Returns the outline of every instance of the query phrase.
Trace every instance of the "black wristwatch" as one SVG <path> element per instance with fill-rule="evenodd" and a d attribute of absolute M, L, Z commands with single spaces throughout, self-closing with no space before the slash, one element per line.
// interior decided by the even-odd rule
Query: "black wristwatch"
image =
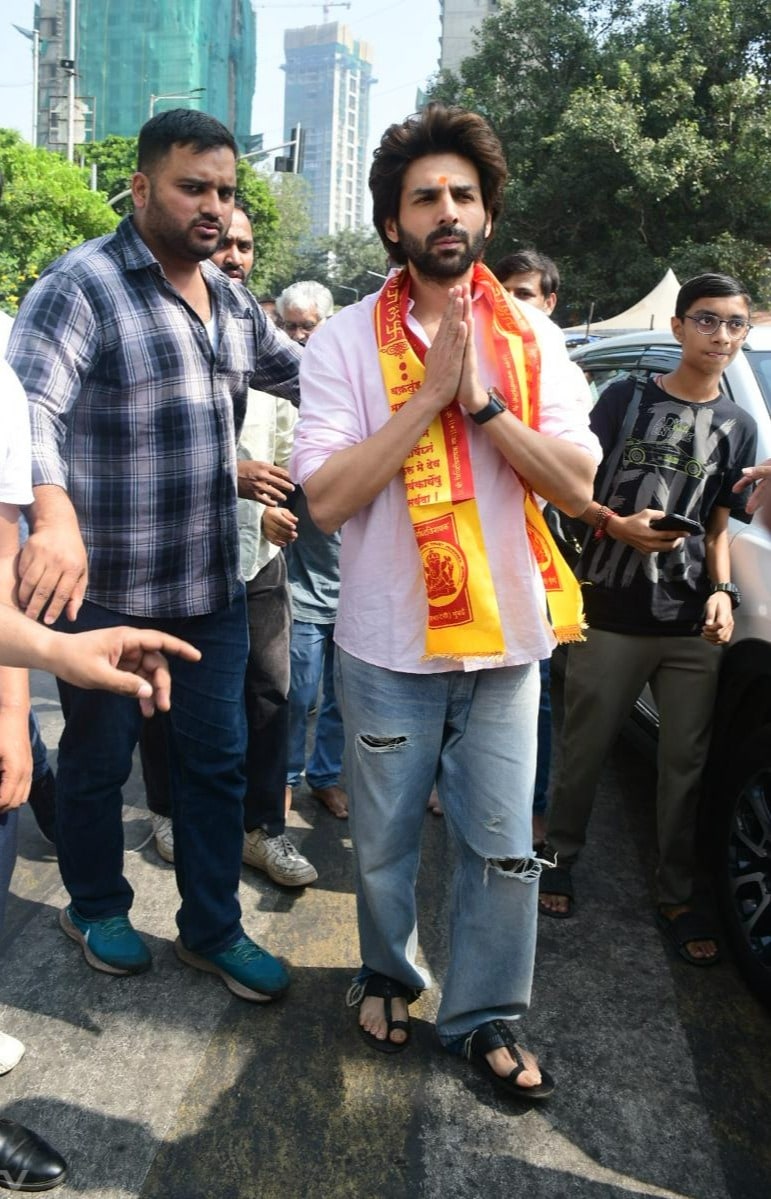
<path fill-rule="evenodd" d="M 712 583 L 710 594 L 721 592 L 726 592 L 730 597 L 733 609 L 739 608 L 741 601 L 741 595 L 737 585 L 731 582 L 725 582 L 721 583 Z"/>
<path fill-rule="evenodd" d="M 488 404 L 479 411 L 469 414 L 471 418 L 476 424 L 481 425 L 506 410 L 506 404 L 503 398 L 495 387 L 487 388 Z"/>

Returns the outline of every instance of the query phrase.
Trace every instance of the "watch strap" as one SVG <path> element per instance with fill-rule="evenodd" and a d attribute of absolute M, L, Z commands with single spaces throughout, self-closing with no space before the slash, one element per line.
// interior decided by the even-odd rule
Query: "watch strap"
<path fill-rule="evenodd" d="M 498 415 L 506 410 L 506 406 L 505 402 L 496 388 L 492 387 L 487 390 L 488 400 L 488 404 L 480 410 L 474 413 L 469 414 L 471 418 L 476 424 L 481 425 Z"/>
<path fill-rule="evenodd" d="M 713 583 L 711 587 L 710 594 L 714 594 L 720 592 L 724 592 L 729 595 L 733 608 L 737 608 L 741 602 L 741 595 L 738 587 L 735 583 L 729 582 L 723 582 L 721 583 Z"/>

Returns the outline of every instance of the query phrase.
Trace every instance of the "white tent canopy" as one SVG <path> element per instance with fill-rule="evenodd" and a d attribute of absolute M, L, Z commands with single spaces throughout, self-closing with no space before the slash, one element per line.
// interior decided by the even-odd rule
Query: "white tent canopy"
<path fill-rule="evenodd" d="M 670 318 L 674 315 L 676 298 L 681 284 L 670 267 L 661 280 L 648 294 L 627 310 L 606 320 L 593 322 L 588 327 L 589 333 L 615 330 L 670 329 Z M 586 326 L 576 326 L 576 328 L 586 328 Z"/>

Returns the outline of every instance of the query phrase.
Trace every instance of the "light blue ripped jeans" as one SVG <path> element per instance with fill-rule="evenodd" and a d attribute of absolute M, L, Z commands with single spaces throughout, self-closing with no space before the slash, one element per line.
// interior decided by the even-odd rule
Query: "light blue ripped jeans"
<path fill-rule="evenodd" d="M 345 730 L 345 768 L 356 862 L 357 905 L 363 977 L 375 971 L 422 990 L 430 980 L 415 962 L 418 939 L 415 887 L 419 863 L 421 832 L 429 794 L 436 779 L 446 823 L 458 849 L 450 922 L 450 959 L 437 1021 L 437 1032 L 446 1047 L 490 1019 L 516 1019 L 529 1008 L 536 940 L 538 864 L 532 858 L 531 806 L 536 757 L 539 680 L 538 664 L 429 674 L 393 672 L 362 661 L 337 648 L 336 687 Z"/>

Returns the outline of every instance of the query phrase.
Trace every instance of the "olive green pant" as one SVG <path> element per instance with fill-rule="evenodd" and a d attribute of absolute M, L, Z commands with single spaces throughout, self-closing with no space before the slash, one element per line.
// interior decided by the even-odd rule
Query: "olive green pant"
<path fill-rule="evenodd" d="M 561 865 L 571 866 L 584 846 L 598 780 L 609 750 L 645 684 L 649 683 L 659 712 L 658 775 L 656 806 L 658 847 L 657 898 L 660 905 L 686 904 L 693 895 L 695 868 L 695 830 L 722 651 L 698 636 L 634 636 L 590 629 L 587 642 L 570 646 L 565 681 L 561 760 L 549 807 L 547 838 Z"/>

